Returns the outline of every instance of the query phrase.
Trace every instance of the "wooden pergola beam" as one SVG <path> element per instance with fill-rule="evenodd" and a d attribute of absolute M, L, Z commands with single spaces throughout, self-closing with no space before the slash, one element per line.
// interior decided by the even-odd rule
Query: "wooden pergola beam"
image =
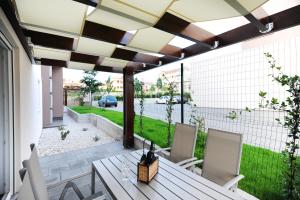
<path fill-rule="evenodd" d="M 244 25 L 216 36 L 216 37 L 219 42 L 219 48 L 227 46 L 241 42 L 247 40 L 263 35 L 254 25 L 250 23 L 245 25 Z M 259 20 L 263 23 L 266 23 L 272 20 L 274 27 L 270 33 L 293 27 L 294 26 L 300 25 L 300 5 L 299 5 L 283 11 L 264 18 Z M 213 49 L 206 49 L 199 45 L 196 44 L 191 46 L 184 49 L 183 50 L 185 53 L 186 58 L 211 51 Z"/>
<path fill-rule="evenodd" d="M 186 39 L 194 42 L 204 47 L 209 49 L 213 48 L 214 44 L 214 41 L 208 42 L 203 42 L 206 40 L 213 37 L 213 34 L 209 33 L 209 32 L 198 27 L 178 17 L 167 12 L 159 19 L 159 21 L 153 26 L 158 29 Z"/>

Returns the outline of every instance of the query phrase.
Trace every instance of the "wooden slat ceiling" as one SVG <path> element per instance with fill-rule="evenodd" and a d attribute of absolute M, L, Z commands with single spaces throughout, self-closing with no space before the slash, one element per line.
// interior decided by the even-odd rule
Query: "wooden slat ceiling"
<path fill-rule="evenodd" d="M 265 34 L 267 32 L 266 24 L 273 22 L 273 28 L 270 32 L 276 31 L 298 25 L 300 24 L 300 6 L 298 2 L 287 8 L 268 16 L 263 7 L 266 2 L 276 6 L 276 0 L 255 0 L 251 1 L 239 0 L 186 0 L 104 0 L 100 1 L 94 0 L 15 0 L 15 3 L 20 25 L 23 27 L 23 31 L 33 45 L 33 53 L 34 59 L 44 65 L 67 67 L 79 69 L 92 69 L 100 71 L 122 73 L 124 67 L 132 67 L 137 73 L 186 58 Z M 209 19 L 214 20 L 242 15 L 250 22 L 234 29 L 215 35 L 194 24 L 202 18 L 205 22 Z M 183 48 L 169 44 L 176 36 L 191 42 L 191 45 Z M 193 13 L 194 6 L 199 6 L 201 2 L 201 12 Z M 257 13 L 264 14 L 256 17 Z M 216 15 L 211 14 L 218 11 Z"/>

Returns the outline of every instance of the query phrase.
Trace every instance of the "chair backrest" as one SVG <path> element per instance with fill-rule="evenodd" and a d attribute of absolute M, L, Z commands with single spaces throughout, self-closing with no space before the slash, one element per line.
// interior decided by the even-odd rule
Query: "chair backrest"
<path fill-rule="evenodd" d="M 185 124 L 177 123 L 176 123 L 175 127 L 173 143 L 171 147 L 170 158 L 173 162 L 179 162 L 193 157 L 194 155 L 195 146 L 197 138 L 197 127 L 195 126 Z"/>
<path fill-rule="evenodd" d="M 31 156 L 30 156 L 29 160 L 22 161 L 24 166 L 28 171 L 29 177 L 33 192 L 34 196 L 36 200 L 47 200 L 49 199 L 48 195 L 47 188 L 41 169 L 38 158 L 36 147 L 35 146 L 32 150 Z"/>
<path fill-rule="evenodd" d="M 18 198 L 16 199 L 21 200 L 35 200 L 31 185 L 29 178 L 29 176 L 27 171 L 28 170 L 24 171 L 24 173 L 22 185 L 20 189 L 18 194 Z"/>
<path fill-rule="evenodd" d="M 212 129 L 208 129 L 208 133 L 207 137 L 205 150 L 204 155 L 204 159 L 202 171 L 202 176 L 222 186 L 227 182 L 239 174 L 240 163 L 242 150 L 242 134 L 233 133 L 219 130 Z"/>

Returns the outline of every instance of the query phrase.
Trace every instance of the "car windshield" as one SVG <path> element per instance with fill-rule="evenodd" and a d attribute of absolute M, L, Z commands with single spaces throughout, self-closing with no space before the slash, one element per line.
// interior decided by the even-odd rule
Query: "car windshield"
<path fill-rule="evenodd" d="M 112 101 L 116 101 L 116 97 L 112 96 L 107 96 L 107 100 Z"/>

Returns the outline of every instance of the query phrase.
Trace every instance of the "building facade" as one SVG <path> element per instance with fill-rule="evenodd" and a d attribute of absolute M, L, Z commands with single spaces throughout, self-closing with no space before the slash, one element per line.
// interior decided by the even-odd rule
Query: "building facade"
<path fill-rule="evenodd" d="M 165 76 L 167 80 L 172 81 L 174 81 L 176 85 L 177 91 L 180 91 L 181 89 L 181 70 L 180 68 L 176 68 L 174 69 L 168 69 L 161 71 L 159 77 L 164 81 L 162 82 L 167 82 L 165 81 L 163 76 Z M 188 92 L 189 93 L 191 89 L 191 69 L 189 64 L 188 63 L 184 65 L 184 92 Z"/>
<path fill-rule="evenodd" d="M 27 159 L 30 154 L 29 144 L 33 143 L 37 143 L 42 129 L 42 95 L 41 72 L 41 67 L 33 65 L 10 21 L 7 17 L 5 12 L 0 7 L 0 33 L 1 65 L 0 76 L 5 78 L 0 78 L 1 92 L 2 97 L 0 101 L 0 118 L 1 128 L 6 127 L 1 132 L 1 139 L 3 143 L 0 143 L 0 152 L 4 152 L 0 158 L 0 194 L 4 194 L 8 196 L 18 191 L 21 181 L 18 174 L 18 170 L 22 168 L 22 160 Z"/>

